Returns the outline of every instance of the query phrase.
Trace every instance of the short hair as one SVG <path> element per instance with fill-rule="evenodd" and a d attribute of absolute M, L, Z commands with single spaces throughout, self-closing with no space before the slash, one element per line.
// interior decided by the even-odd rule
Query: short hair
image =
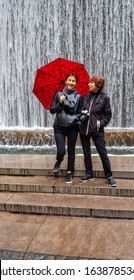
<path fill-rule="evenodd" d="M 65 80 L 66 81 L 70 76 L 74 76 L 76 80 L 76 84 L 78 81 L 78 75 L 74 72 L 70 72 L 66 75 Z"/>
<path fill-rule="evenodd" d="M 91 83 L 93 81 L 98 88 L 100 92 L 104 87 L 105 80 L 103 76 L 98 75 L 94 74 L 92 74 L 90 78 Z"/>

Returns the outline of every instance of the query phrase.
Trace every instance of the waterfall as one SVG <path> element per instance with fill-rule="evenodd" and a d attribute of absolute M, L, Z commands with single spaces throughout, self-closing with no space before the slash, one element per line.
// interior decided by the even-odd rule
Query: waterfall
<path fill-rule="evenodd" d="M 84 63 L 89 75 L 93 73 L 104 75 L 106 81 L 105 86 L 105 91 L 111 100 L 113 115 L 109 127 L 124 128 L 134 127 L 134 78 L 133 74 L 134 66 L 134 39 L 132 35 L 134 32 L 134 0 L 40 0 L 0 0 L 0 67 L 1 71 L 0 78 L 0 127 L 18 127 L 22 128 L 45 127 L 51 127 L 53 123 L 53 116 L 47 111 L 43 107 L 32 92 L 35 77 L 37 69 L 56 58 L 61 57 Z"/>

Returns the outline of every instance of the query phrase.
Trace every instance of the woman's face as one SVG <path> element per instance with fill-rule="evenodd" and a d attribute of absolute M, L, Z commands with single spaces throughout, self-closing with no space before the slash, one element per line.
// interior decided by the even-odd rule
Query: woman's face
<path fill-rule="evenodd" d="M 94 81 L 91 81 L 89 84 L 90 91 L 94 92 L 98 92 L 98 88 L 95 83 Z"/>
<path fill-rule="evenodd" d="M 71 89 L 75 88 L 76 84 L 76 78 L 73 76 L 69 76 L 65 82 L 65 83 L 67 87 L 67 88 L 71 90 Z"/>

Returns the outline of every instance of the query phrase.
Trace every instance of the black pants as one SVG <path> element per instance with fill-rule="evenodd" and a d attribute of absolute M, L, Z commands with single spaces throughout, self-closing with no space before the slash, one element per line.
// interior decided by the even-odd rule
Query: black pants
<path fill-rule="evenodd" d="M 103 134 L 101 134 L 97 136 L 92 136 L 92 139 L 96 147 L 98 153 L 101 159 L 105 175 L 106 179 L 107 178 L 113 175 L 112 174 L 110 162 L 107 154 L 106 145 Z M 91 136 L 87 135 L 84 135 L 80 134 L 81 144 L 82 142 L 82 147 L 84 155 L 84 160 L 86 172 L 88 174 L 93 175 L 93 170 L 91 154 Z"/>
<path fill-rule="evenodd" d="M 65 153 L 66 153 L 66 147 L 65 149 L 66 142 L 66 138 L 67 140 L 67 146 L 68 158 L 67 171 L 71 171 L 72 172 L 74 171 L 75 153 L 75 149 L 78 132 L 79 130 L 77 126 L 75 127 L 71 127 L 72 126 L 68 127 L 56 127 L 54 128 L 55 138 L 57 149 L 57 156 L 56 158 L 59 163 L 60 163 L 63 161 Z"/>

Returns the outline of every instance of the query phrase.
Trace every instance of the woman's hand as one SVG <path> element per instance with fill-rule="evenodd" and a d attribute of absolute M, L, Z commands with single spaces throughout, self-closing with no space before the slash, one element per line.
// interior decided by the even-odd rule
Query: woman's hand
<path fill-rule="evenodd" d="M 66 96 L 65 95 L 61 95 L 60 98 L 59 102 L 62 104 L 66 98 Z"/>

